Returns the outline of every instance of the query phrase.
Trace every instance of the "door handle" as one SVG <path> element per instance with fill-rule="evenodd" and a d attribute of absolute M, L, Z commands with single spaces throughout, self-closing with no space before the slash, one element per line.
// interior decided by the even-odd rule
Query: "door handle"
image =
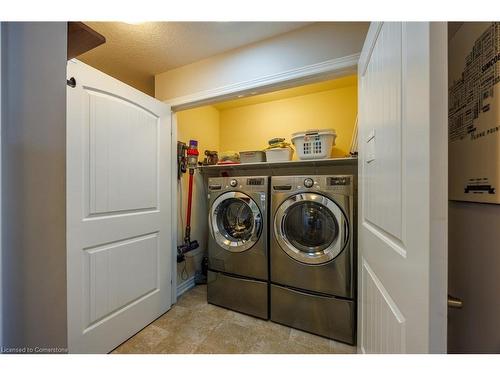
<path fill-rule="evenodd" d="M 454 308 L 461 309 L 463 306 L 463 301 L 460 299 L 456 297 L 454 297 L 448 294 L 448 297 L 447 302 L 448 308 Z"/>

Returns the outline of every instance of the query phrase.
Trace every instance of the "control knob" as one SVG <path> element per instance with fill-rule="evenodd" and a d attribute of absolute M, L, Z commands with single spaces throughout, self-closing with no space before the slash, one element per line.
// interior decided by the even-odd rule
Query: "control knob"
<path fill-rule="evenodd" d="M 313 179 L 309 178 L 306 178 L 304 181 L 304 185 L 306 188 L 310 188 L 313 187 L 314 183 Z"/>
<path fill-rule="evenodd" d="M 231 181 L 230 179 L 230 186 L 232 187 L 236 187 L 238 185 L 238 181 L 236 179 L 232 179 Z"/>

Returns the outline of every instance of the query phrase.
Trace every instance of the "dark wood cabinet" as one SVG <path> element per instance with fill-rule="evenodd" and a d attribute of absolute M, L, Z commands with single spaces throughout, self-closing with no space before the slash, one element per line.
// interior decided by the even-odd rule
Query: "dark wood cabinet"
<path fill-rule="evenodd" d="M 68 22 L 67 54 L 67 58 L 68 60 L 76 57 L 106 42 L 105 37 L 88 26 L 82 22 Z"/>

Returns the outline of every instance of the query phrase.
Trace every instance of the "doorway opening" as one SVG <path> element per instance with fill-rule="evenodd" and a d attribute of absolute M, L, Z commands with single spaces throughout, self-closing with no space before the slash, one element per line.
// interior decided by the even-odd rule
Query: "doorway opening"
<path fill-rule="evenodd" d="M 274 138 L 282 138 L 293 147 L 291 139 L 293 133 L 313 129 L 335 129 L 337 136 L 329 158 L 342 158 L 349 157 L 357 118 L 357 75 L 348 74 L 339 77 L 306 84 L 297 84 L 291 87 L 270 91 L 268 87 L 263 94 L 258 88 L 251 92 L 234 94 L 232 99 L 216 100 L 212 103 L 176 111 L 173 115 L 177 133 L 176 141 L 187 143 L 192 139 L 197 140 L 201 163 L 208 153 L 217 152 L 219 159 L 247 151 L 263 152 L 269 145 L 268 141 Z M 199 248 L 187 254 L 186 260 L 177 264 L 177 291 L 178 297 L 194 285 L 195 273 L 201 271 L 204 254 L 206 254 L 209 234 L 208 228 L 207 185 L 208 174 L 197 170 L 195 176 L 192 211 L 192 237 L 200 243 Z M 177 240 L 180 244 L 184 236 L 184 225 L 186 216 L 188 187 L 188 175 L 184 174 L 180 179 L 177 188 L 178 199 L 177 218 Z M 296 149 L 291 157 L 294 161 L 298 160 Z"/>

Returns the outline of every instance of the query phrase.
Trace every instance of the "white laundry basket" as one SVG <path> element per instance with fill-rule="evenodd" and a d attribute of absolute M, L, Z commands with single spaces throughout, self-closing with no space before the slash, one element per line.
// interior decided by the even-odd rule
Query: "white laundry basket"
<path fill-rule="evenodd" d="M 292 141 L 296 149 L 299 159 L 303 160 L 312 159 L 322 159 L 330 157 L 332 147 L 335 145 L 336 133 L 334 129 L 326 129 L 322 130 L 308 130 L 304 132 L 292 133 Z"/>

